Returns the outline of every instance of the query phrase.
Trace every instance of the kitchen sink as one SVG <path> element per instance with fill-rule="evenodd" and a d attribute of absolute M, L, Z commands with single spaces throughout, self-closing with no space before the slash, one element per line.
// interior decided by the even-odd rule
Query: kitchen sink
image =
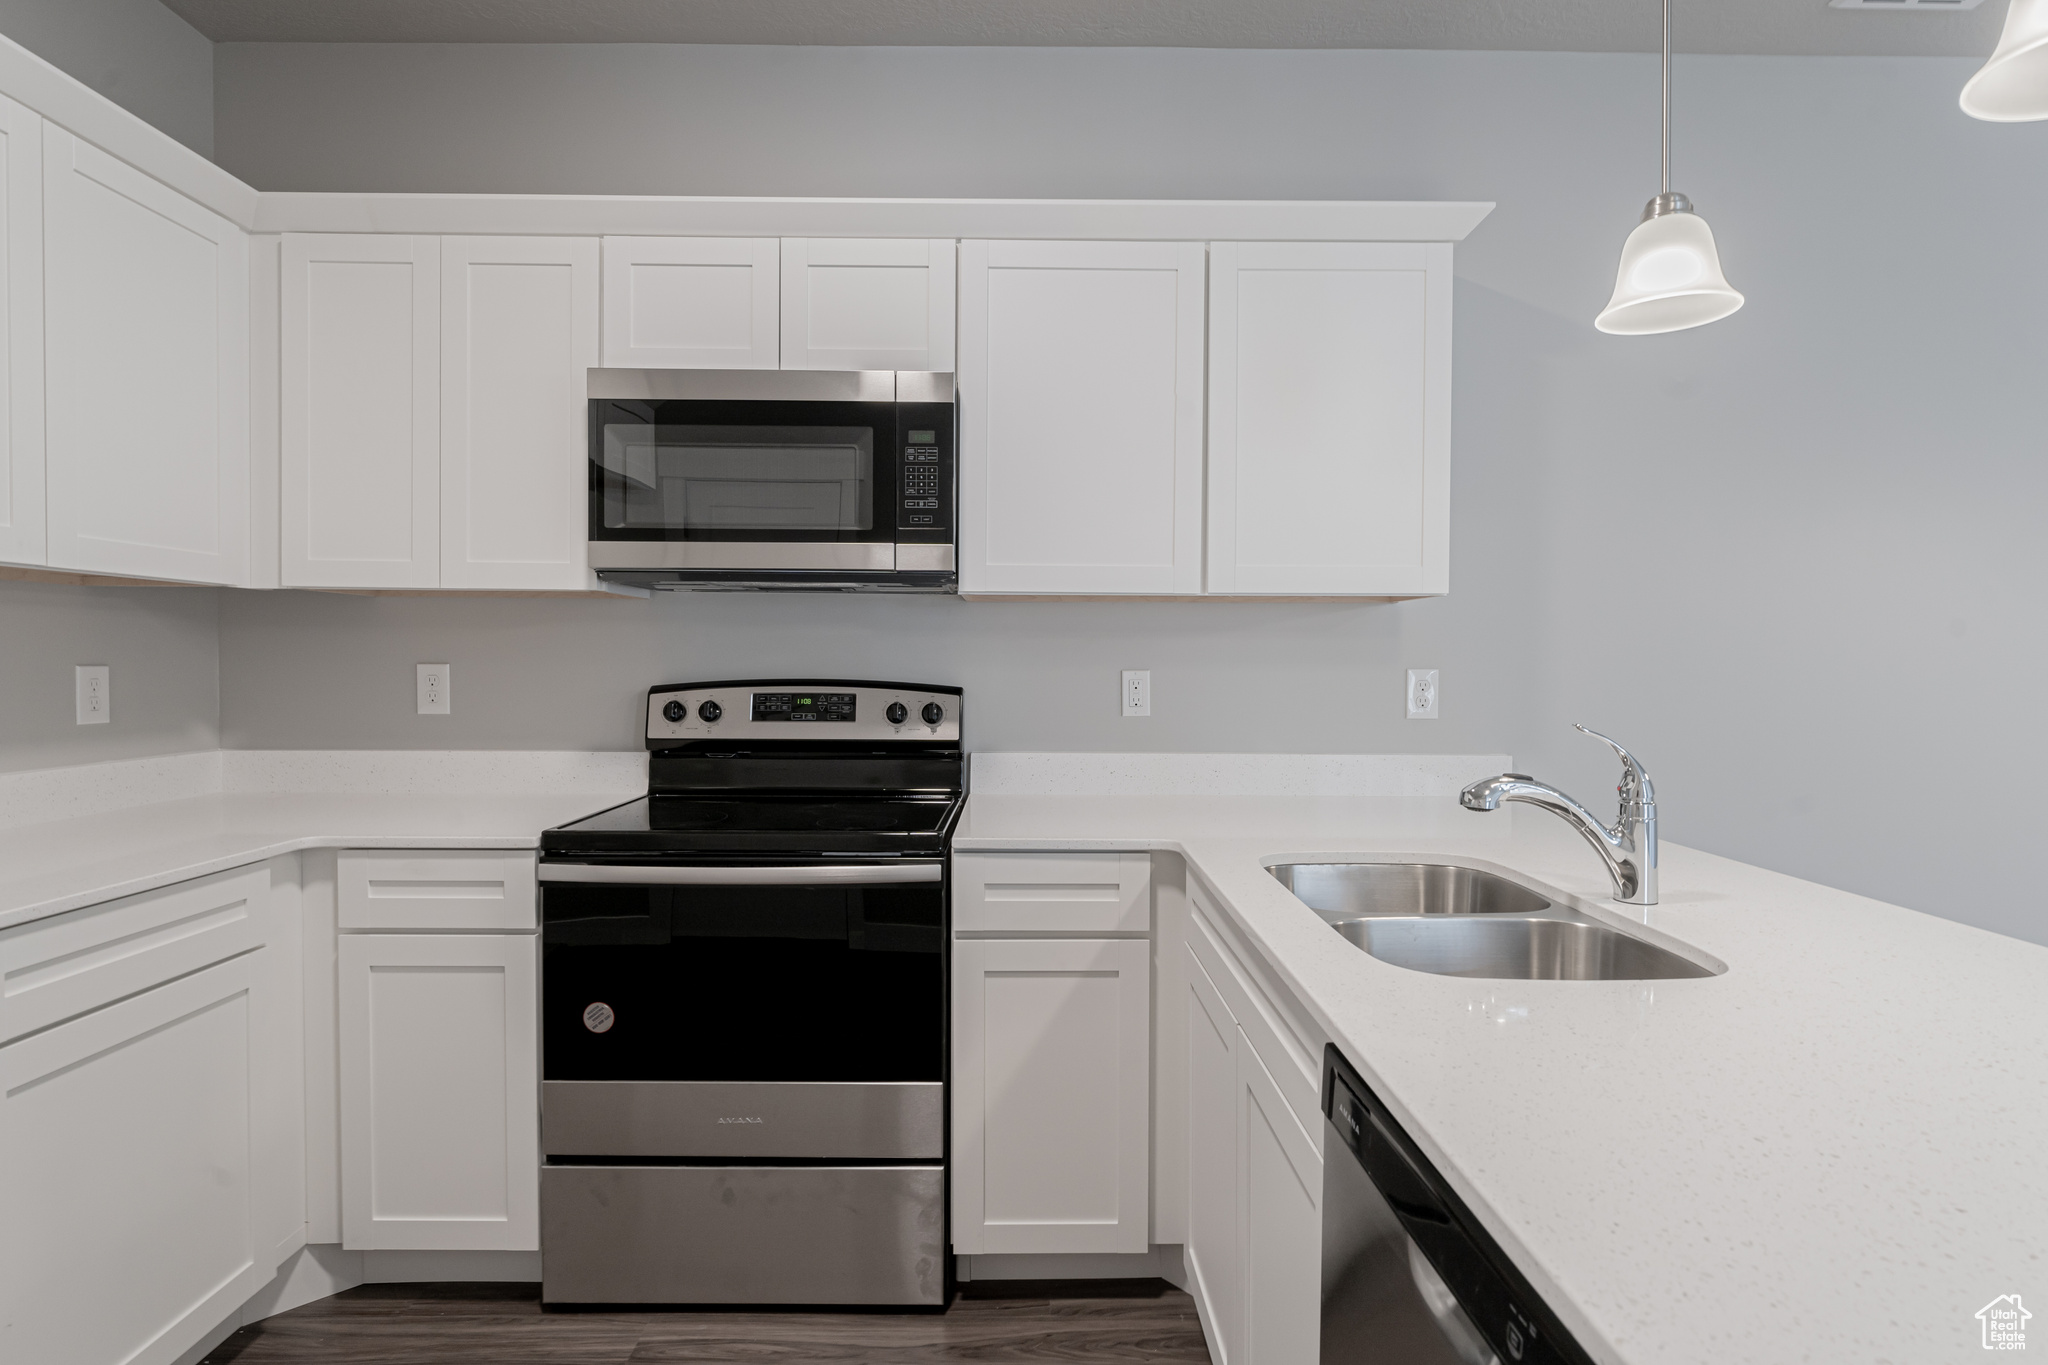
<path fill-rule="evenodd" d="M 1467 978 L 1533 980 L 1641 980 L 1709 977 L 1718 972 L 1634 935 L 1599 922 L 1522 885 L 1480 870 L 1448 865 L 1388 863 L 1299 863 L 1269 865 L 1268 871 L 1350 943 L 1382 961 L 1411 970 Z"/>
<path fill-rule="evenodd" d="M 1400 967 L 1440 975 L 1490 979 L 1551 980 L 1635 980 L 1708 977 L 1715 973 L 1677 954 L 1623 932 L 1589 921 L 1561 918 L 1460 919 L 1409 917 L 1377 917 L 1346 920 L 1332 925 L 1339 934 L 1374 957 Z"/>
<path fill-rule="evenodd" d="M 1487 872 L 1451 865 L 1387 863 L 1301 863 L 1274 865 L 1267 870 L 1297 897 L 1327 919 L 1348 919 L 1361 916 L 1532 915 L 1552 909 L 1552 902 L 1534 891 Z"/>

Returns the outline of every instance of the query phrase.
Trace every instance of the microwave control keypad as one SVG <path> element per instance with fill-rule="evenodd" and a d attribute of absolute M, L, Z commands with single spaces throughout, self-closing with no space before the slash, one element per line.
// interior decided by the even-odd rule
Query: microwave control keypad
<path fill-rule="evenodd" d="M 904 448 L 902 498 L 903 524 L 909 527 L 924 528 L 942 525 L 941 452 L 937 445 L 909 445 Z"/>

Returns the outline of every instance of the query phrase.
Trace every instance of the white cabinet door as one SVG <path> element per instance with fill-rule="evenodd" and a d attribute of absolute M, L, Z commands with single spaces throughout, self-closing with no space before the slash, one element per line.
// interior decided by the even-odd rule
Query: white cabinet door
<path fill-rule="evenodd" d="M 788 369 L 948 371 L 954 370 L 956 247 L 952 240 L 786 238 L 781 241 L 781 368 Z"/>
<path fill-rule="evenodd" d="M 1413 596 L 1448 592 L 1451 248 L 1443 244 L 1215 243 L 1210 258 L 1208 592 L 1238 594 Z"/>
<path fill-rule="evenodd" d="M 608 237 L 603 239 L 604 319 L 603 366 L 617 368 L 777 369 L 778 365 L 778 238 L 686 238 Z"/>
<path fill-rule="evenodd" d="M 1315 1365 L 1319 1358 L 1322 1161 L 1245 1033 L 1237 1035 L 1240 1247 L 1243 1294 L 1243 1365 Z"/>
<path fill-rule="evenodd" d="M 598 239 L 508 236 L 443 238 L 441 274 L 441 587 L 584 591 L 594 585 L 587 567 L 587 370 L 598 363 Z"/>
<path fill-rule="evenodd" d="M 258 1237 L 253 1193 L 252 1110 L 260 954 L 252 952 L 0 1048 L 0 1202 L 7 1234 L 0 1236 L 0 1356 L 11 1362 L 123 1362 L 129 1365 L 170 1365 L 269 1279 L 274 1267 Z"/>
<path fill-rule="evenodd" d="M 538 1116 L 536 942 L 534 935 L 341 934 L 339 947 L 340 1077 L 343 1245 L 351 1249 L 532 1250 L 538 1248 Z"/>
<path fill-rule="evenodd" d="M 967 241 L 961 247 L 959 364 L 960 420 L 960 588 L 969 594 L 1198 594 L 1202 587 L 1202 521 L 1204 248 L 1188 243 Z"/>
<path fill-rule="evenodd" d="M 0 232 L 5 232 L 0 263 L 0 348 L 0 468 L 0 560 L 29 564 L 45 562 L 42 198 L 41 119 L 27 108 L 0 96 Z"/>
<path fill-rule="evenodd" d="M 1191 1290 L 1203 1318 L 1215 1365 L 1235 1365 L 1243 1358 L 1243 1306 L 1238 1205 L 1237 1026 L 1215 986 L 1190 950 L 1183 949 L 1188 990 L 1186 999 L 1188 1062 L 1188 1190 L 1186 1260 Z"/>
<path fill-rule="evenodd" d="M 281 571 L 283 586 L 429 588 L 439 584 L 439 238 L 401 235 L 288 234 L 282 242 L 281 333 Z"/>
<path fill-rule="evenodd" d="M 953 1239 L 959 1253 L 1143 1252 L 1149 1246 L 1149 942 L 1144 940 L 1047 940 L 958 940 L 954 950 Z"/>
<path fill-rule="evenodd" d="M 236 585 L 248 578 L 248 255 L 246 234 L 232 223 L 56 126 L 43 125 L 48 562 L 55 568 Z"/>

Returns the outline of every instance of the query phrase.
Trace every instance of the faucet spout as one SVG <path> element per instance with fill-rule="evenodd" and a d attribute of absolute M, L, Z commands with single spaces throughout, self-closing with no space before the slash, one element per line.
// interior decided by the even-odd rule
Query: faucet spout
<path fill-rule="evenodd" d="M 1532 804 L 1559 816 L 1580 833 L 1601 857 L 1615 884 L 1615 899 L 1628 904 L 1649 905 L 1657 904 L 1657 854 L 1654 791 L 1642 766 L 1614 741 L 1580 726 L 1581 730 L 1611 745 L 1624 761 L 1624 771 L 1618 790 L 1621 811 L 1614 826 L 1603 824 L 1588 808 L 1564 792 L 1525 774 L 1509 773 L 1471 783 L 1459 794 L 1465 809 L 1480 812 L 1497 810 L 1505 801 Z"/>

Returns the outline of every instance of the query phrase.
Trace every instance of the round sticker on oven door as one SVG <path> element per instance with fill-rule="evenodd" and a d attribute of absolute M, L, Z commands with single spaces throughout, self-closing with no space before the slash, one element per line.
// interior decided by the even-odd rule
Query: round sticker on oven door
<path fill-rule="evenodd" d="M 583 1024 L 590 1032 L 602 1034 L 610 1030 L 616 1021 L 615 1012 L 608 1004 L 601 1002 L 593 1002 L 584 1009 L 582 1016 Z"/>

